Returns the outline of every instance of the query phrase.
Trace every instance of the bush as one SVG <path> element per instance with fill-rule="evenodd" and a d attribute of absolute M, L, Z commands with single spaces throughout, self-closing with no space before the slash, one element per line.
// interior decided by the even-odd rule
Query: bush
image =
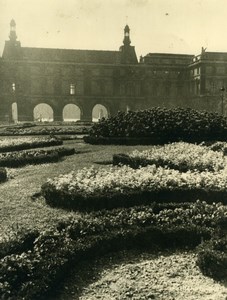
<path fill-rule="evenodd" d="M 227 240 L 226 236 L 221 238 L 215 238 L 210 241 L 203 244 L 199 251 L 198 256 L 197 263 L 203 274 L 207 276 L 211 277 L 216 280 L 222 280 L 227 278 Z"/>
<path fill-rule="evenodd" d="M 7 180 L 7 172 L 5 168 L 0 167 L 0 182 L 3 182 Z"/>
<path fill-rule="evenodd" d="M 93 125 L 90 131 L 90 136 L 85 138 L 85 141 L 94 143 L 96 138 L 99 143 L 107 143 L 113 138 L 121 138 L 118 142 L 123 144 L 129 138 L 135 138 L 147 142 L 154 143 L 156 139 L 158 143 L 164 143 L 183 140 L 184 141 L 196 142 L 210 140 L 225 140 L 227 133 L 227 119 L 217 114 L 204 111 L 198 111 L 188 108 L 175 108 L 171 109 L 156 107 L 152 108 L 152 109 L 134 112 L 131 111 L 127 113 L 119 112 L 116 116 L 106 119 L 102 119 L 97 123 Z"/>

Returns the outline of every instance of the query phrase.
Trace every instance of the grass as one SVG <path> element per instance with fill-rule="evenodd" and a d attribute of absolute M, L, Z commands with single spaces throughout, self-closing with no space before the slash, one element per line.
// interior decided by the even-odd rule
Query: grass
<path fill-rule="evenodd" d="M 80 150 L 82 153 L 66 157 L 57 163 L 27 166 L 15 169 L 7 169 L 12 178 L 7 182 L 0 184 L 0 201 L 1 221 L 0 226 L 1 234 L 0 238 L 8 237 L 21 228 L 26 228 L 45 229 L 52 228 L 58 221 L 68 217 L 70 215 L 77 217 L 79 213 L 75 212 L 69 212 L 59 209 L 55 209 L 47 206 L 41 197 L 32 199 L 32 194 L 39 193 L 41 185 L 45 182 L 47 178 L 51 178 L 72 171 L 93 165 L 98 168 L 102 167 L 105 168 L 111 162 L 113 154 L 124 153 L 134 150 L 135 146 L 112 146 L 92 145 L 86 144 L 78 140 L 64 141 L 65 146 L 75 147 L 76 150 Z M 137 150 L 143 150 L 148 148 L 150 146 L 137 146 Z"/>

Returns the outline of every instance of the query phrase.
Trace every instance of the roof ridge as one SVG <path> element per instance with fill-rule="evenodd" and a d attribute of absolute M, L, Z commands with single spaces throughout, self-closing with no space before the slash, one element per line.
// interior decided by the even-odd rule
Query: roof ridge
<path fill-rule="evenodd" d="M 39 50 L 37 49 L 48 50 L 56 50 L 71 51 L 82 51 L 97 52 L 114 52 L 118 53 L 121 51 L 117 50 L 105 50 L 89 49 L 75 49 L 59 48 L 54 48 L 38 47 L 21 47 L 21 49 L 32 49 Z"/>

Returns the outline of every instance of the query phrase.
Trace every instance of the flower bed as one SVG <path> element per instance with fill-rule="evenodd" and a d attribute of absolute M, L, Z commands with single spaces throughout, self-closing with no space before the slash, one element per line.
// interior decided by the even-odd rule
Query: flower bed
<path fill-rule="evenodd" d="M 11 138 L 12 139 L 6 138 L 8 139 L 0 139 L 0 152 L 3 152 L 16 151 L 34 148 L 61 145 L 63 144 L 63 141 L 59 140 L 55 138 L 46 138 L 22 137 L 24 138 L 19 138 L 15 139 Z"/>
<path fill-rule="evenodd" d="M 51 179 L 48 179 L 46 183 L 42 186 L 42 193 L 46 200 L 46 203 L 52 206 L 63 207 L 73 209 L 96 209 L 135 205 L 157 201 L 178 202 L 194 201 L 197 199 L 227 203 L 227 193 L 226 189 L 227 183 L 226 169 L 216 172 L 194 172 L 190 171 L 183 173 L 176 170 L 159 167 L 153 165 L 142 168 L 133 169 L 127 166 L 120 167 L 114 167 L 107 169 L 102 168 L 98 169 L 91 168 L 87 168 Z"/>
<path fill-rule="evenodd" d="M 127 139 L 129 138 L 137 139 L 149 143 L 149 138 L 152 145 L 157 139 L 157 143 L 163 143 L 183 140 L 184 141 L 196 142 L 210 140 L 226 140 L 227 132 L 227 119 L 217 114 L 204 111 L 198 111 L 188 108 L 175 108 L 171 109 L 156 107 L 148 110 L 133 112 L 132 111 L 125 113 L 120 111 L 116 116 L 106 119 L 102 119 L 97 123 L 93 125 L 90 131 L 89 137 L 85 138 L 85 141 L 93 143 L 111 143 L 111 139 L 118 139 L 118 143 L 131 142 Z"/>
<path fill-rule="evenodd" d="M 177 143 L 173 143 L 162 146 L 154 146 L 148 150 L 141 151 L 135 150 L 131 153 L 127 154 L 117 154 L 113 156 L 113 165 L 125 164 L 130 166 L 133 168 L 137 168 L 140 166 L 145 166 L 154 164 L 158 166 L 166 167 L 176 169 L 185 172 L 189 170 L 194 170 L 203 171 L 207 170 L 212 171 L 218 171 L 224 168 L 226 164 L 226 159 L 222 152 L 213 151 L 205 147 L 199 145 L 181 142 Z"/>
<path fill-rule="evenodd" d="M 18 249 L 11 255 L 9 251 L 0 261 L 0 278 L 2 283 L 0 293 L 0 297 L 4 299 L 43 299 L 54 286 L 64 280 L 65 272 L 68 273 L 73 264 L 79 262 L 83 259 L 93 258 L 115 250 L 142 248 L 157 250 L 157 246 L 162 249 L 189 247 L 192 248 L 201 243 L 201 239 L 206 240 L 211 238 L 215 233 L 214 228 L 222 214 L 226 215 L 226 208 L 221 205 L 213 206 L 204 203 L 198 202 L 188 207 L 190 213 L 186 212 L 182 222 L 177 219 L 179 208 L 178 211 L 164 210 L 155 215 L 151 207 L 140 207 L 121 210 L 114 210 L 110 212 L 102 211 L 96 213 L 84 215 L 77 219 L 70 219 L 60 222 L 56 230 L 49 232 L 43 232 L 34 240 L 36 233 L 30 233 L 25 249 Z M 212 217 L 211 213 L 220 217 Z M 204 219 L 206 224 L 210 224 L 210 228 L 208 225 L 204 226 Z M 196 223 L 192 224 L 191 217 Z M 209 222 L 211 217 L 214 222 Z M 204 214 L 203 218 L 199 217 Z"/>
<path fill-rule="evenodd" d="M 1 130 L 0 132 L 0 136 L 5 136 L 22 135 L 20 136 L 29 135 L 48 135 L 52 134 L 56 135 L 61 134 L 71 134 L 69 135 L 76 134 L 87 134 L 89 130 L 90 126 L 80 126 L 76 125 L 72 126 L 68 126 L 64 125 L 60 126 L 50 126 L 46 125 L 41 126 L 38 125 L 33 127 L 28 128 L 12 127 L 7 127 Z"/>
<path fill-rule="evenodd" d="M 29 164 L 39 164 L 44 163 L 57 162 L 61 157 L 75 154 L 75 149 L 73 148 L 72 148 L 61 147 L 57 148 L 45 150 L 39 149 L 41 150 L 25 150 L 18 152 L 8 152 L 0 153 L 0 166 L 3 167 L 10 167 L 14 168 L 23 166 Z"/>

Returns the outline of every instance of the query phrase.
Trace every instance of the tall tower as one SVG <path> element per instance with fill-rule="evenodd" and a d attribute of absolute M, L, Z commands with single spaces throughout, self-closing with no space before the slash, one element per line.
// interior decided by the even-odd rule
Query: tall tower
<path fill-rule="evenodd" d="M 130 37 L 130 29 L 128 25 L 126 25 L 124 29 L 124 37 L 123 44 L 126 46 L 130 46 L 131 42 Z"/>
<path fill-rule="evenodd" d="M 135 51 L 135 47 L 130 45 L 131 44 L 130 35 L 130 29 L 128 25 L 126 25 L 124 29 L 124 35 L 123 44 L 120 48 L 121 56 L 121 63 L 124 64 L 137 64 L 138 62 L 137 57 Z"/>
<path fill-rule="evenodd" d="M 9 40 L 7 41 L 5 41 L 5 45 L 2 56 L 4 58 L 14 59 L 18 59 L 21 55 L 21 44 L 18 40 L 17 42 L 16 27 L 16 23 L 13 18 L 10 23 L 10 27 Z"/>
<path fill-rule="evenodd" d="M 17 37 L 16 32 L 16 24 L 13 18 L 10 23 L 10 32 L 9 37 L 10 41 L 15 42 L 16 42 Z"/>

